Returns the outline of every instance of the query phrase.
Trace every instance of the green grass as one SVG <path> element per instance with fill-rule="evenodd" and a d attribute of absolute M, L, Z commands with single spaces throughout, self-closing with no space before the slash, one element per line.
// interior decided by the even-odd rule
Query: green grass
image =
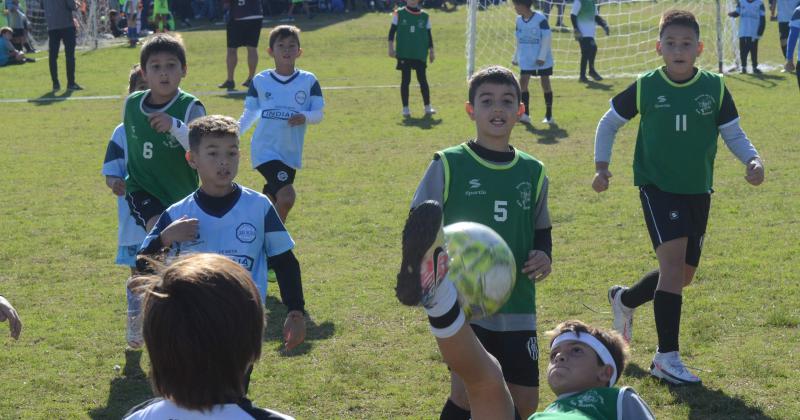
<path fill-rule="evenodd" d="M 314 319 L 307 343 L 288 356 L 280 353 L 280 331 L 285 309 L 272 297 L 268 304 L 271 315 L 263 356 L 252 375 L 251 396 L 257 404 L 305 418 L 436 418 L 449 390 L 447 373 L 420 309 L 402 307 L 393 296 L 394 273 L 399 263 L 400 233 L 411 196 L 433 152 L 474 136 L 474 128 L 462 109 L 465 98 L 463 39 L 464 8 L 455 13 L 433 12 L 438 61 L 429 67 L 433 103 L 440 112 L 432 119 L 401 120 L 398 89 L 370 87 L 398 84 L 399 77 L 386 53 L 387 14 L 350 15 L 346 22 L 322 15 L 310 22 L 300 19 L 304 52 L 298 65 L 315 73 L 324 87 L 353 87 L 325 90 L 326 120 L 308 130 L 304 166 L 297 178 L 298 202 L 288 222 L 302 267 L 307 306 Z M 0 249 L 0 292 L 11 300 L 23 318 L 24 328 L 19 342 L 0 336 L 0 418 L 116 418 L 149 395 L 146 356 L 124 353 L 125 268 L 112 265 L 116 246 L 116 202 L 99 175 L 106 143 L 120 119 L 121 99 L 0 104 L 5 130 L 0 139 L 0 230 L 6 239 Z M 757 189 L 743 181 L 744 169 L 721 144 L 718 156 L 712 213 L 701 266 L 693 285 L 685 291 L 681 344 L 686 364 L 700 368 L 704 387 L 674 390 L 649 378 L 646 372 L 656 343 L 650 304 L 638 311 L 631 364 L 621 382 L 636 388 L 661 419 L 793 418 L 800 409 L 796 363 L 800 344 L 797 273 L 799 228 L 795 179 L 800 170 L 796 124 L 790 119 L 800 100 L 794 76 L 772 73 L 759 77 L 732 75 L 725 79 L 737 102 L 743 125 L 766 161 L 767 181 Z M 631 179 L 630 164 L 637 122 L 630 123 L 618 134 L 612 170 L 615 176 L 610 191 L 599 196 L 591 191 L 593 136 L 598 119 L 607 108 L 608 98 L 632 82 L 628 77 L 585 86 L 567 79 L 554 79 L 556 128 L 517 126 L 511 143 L 545 161 L 550 177 L 550 209 L 553 220 L 554 272 L 538 289 L 539 328 L 543 331 L 570 317 L 610 327 L 605 290 L 614 283 L 629 284 L 656 265 Z M 139 51 L 117 47 L 77 53 L 77 81 L 87 89 L 72 96 L 121 95 Z M 211 92 L 224 78 L 224 31 L 217 27 L 183 33 L 188 47 L 189 74 L 182 85 L 188 92 Z M 52 97 L 45 58 L 36 64 L 0 69 L 3 85 L 0 99 Z M 200 95 L 210 112 L 238 116 L 242 109 L 242 97 Z M 763 61 L 779 62 L 776 25 L 769 22 L 762 47 Z M 260 189 L 261 177 L 249 167 L 247 139 L 239 182 Z M 538 83 L 531 83 L 534 117 L 543 113 Z M 411 109 L 419 116 L 423 107 L 416 88 L 412 88 Z M 554 399 L 542 377 L 541 408 Z M 271 65 L 263 54 L 259 69 Z M 246 77 L 240 64 L 236 80 Z"/>

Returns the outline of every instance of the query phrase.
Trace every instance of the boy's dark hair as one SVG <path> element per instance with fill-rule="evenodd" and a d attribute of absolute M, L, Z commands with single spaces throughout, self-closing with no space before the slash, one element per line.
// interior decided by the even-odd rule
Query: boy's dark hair
<path fill-rule="evenodd" d="M 550 341 L 550 347 L 554 340 L 560 335 L 567 332 L 572 332 L 579 336 L 582 332 L 591 335 L 601 342 L 610 353 L 616 365 L 617 376 L 617 380 L 622 376 L 628 357 L 628 346 L 621 335 L 615 331 L 594 327 L 578 320 L 569 320 L 560 324 L 546 334 L 552 337 Z M 597 354 L 598 366 L 606 365 Z"/>
<path fill-rule="evenodd" d="M 533 0 L 512 0 L 512 3 L 516 5 L 517 4 L 523 5 L 530 9 L 531 8 L 533 4 Z"/>
<path fill-rule="evenodd" d="M 662 36 L 665 29 L 670 26 L 683 26 L 694 30 L 699 40 L 700 34 L 700 27 L 695 17 L 691 12 L 683 10 L 668 10 L 662 16 L 659 26 L 659 37 Z"/>
<path fill-rule="evenodd" d="M 221 115 L 207 115 L 193 120 L 189 125 L 189 138 L 190 150 L 196 151 L 202 143 L 202 139 L 209 136 L 216 137 L 221 137 L 232 136 L 238 138 L 239 134 L 238 122 L 234 119 L 230 117 Z"/>
<path fill-rule="evenodd" d="M 133 66 L 129 75 L 129 81 L 128 94 L 132 93 L 136 90 L 136 86 L 142 81 L 143 77 L 140 66 L 138 63 Z"/>
<path fill-rule="evenodd" d="M 289 37 L 294 37 L 297 42 L 299 48 L 300 44 L 300 30 L 298 27 L 291 25 L 279 25 L 272 30 L 269 34 L 269 48 L 272 49 L 274 45 L 278 40 L 283 39 Z"/>
<path fill-rule="evenodd" d="M 110 18 L 114 18 L 114 17 L 118 16 L 118 11 L 113 9 L 112 9 L 110 10 L 109 11 L 109 16 Z"/>
<path fill-rule="evenodd" d="M 160 33 L 155 35 L 143 44 L 140 54 L 140 60 L 139 62 L 143 69 L 147 69 L 147 60 L 154 54 L 163 52 L 175 55 L 180 62 L 182 67 L 186 68 L 186 52 L 182 41 L 179 37 L 164 33 Z"/>
<path fill-rule="evenodd" d="M 143 295 L 143 334 L 151 364 L 151 385 L 155 394 L 168 398 L 180 406 L 194 410 L 207 410 L 218 404 L 237 401 L 245 395 L 244 377 L 249 368 L 260 357 L 264 324 L 264 317 L 260 296 L 247 270 L 223 255 L 205 253 L 183 257 L 166 267 L 153 260 L 147 262 L 155 268 L 155 274 L 134 279 L 135 290 Z"/>
<path fill-rule="evenodd" d="M 519 101 L 520 95 L 520 85 L 514 74 L 508 69 L 504 67 L 495 65 L 484 68 L 472 75 L 468 83 L 468 99 L 470 104 L 474 104 L 475 95 L 479 87 L 486 83 L 491 83 L 512 86 L 515 90 L 517 101 Z"/>
<path fill-rule="evenodd" d="M 13 34 L 13 32 L 12 28 L 8 27 L 3 27 L 1 28 L 0 29 L 0 36 L 1 36 L 8 32 Z"/>

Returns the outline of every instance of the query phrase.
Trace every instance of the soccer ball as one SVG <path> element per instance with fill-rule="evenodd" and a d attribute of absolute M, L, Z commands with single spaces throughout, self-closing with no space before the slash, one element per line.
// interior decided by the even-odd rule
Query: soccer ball
<path fill-rule="evenodd" d="M 502 237 L 489 227 L 478 223 L 468 222 L 458 222 L 444 227 L 446 248 L 450 258 L 448 276 L 458 290 L 460 304 L 468 319 L 479 319 L 496 313 L 507 301 L 514 287 L 516 278 L 516 265 L 513 253 Z"/>

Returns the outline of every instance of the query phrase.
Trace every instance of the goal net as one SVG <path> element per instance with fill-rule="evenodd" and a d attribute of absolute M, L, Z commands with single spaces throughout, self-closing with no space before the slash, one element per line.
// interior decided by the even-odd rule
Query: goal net
<path fill-rule="evenodd" d="M 610 25 L 610 35 L 606 36 L 602 28 L 598 27 L 595 39 L 598 46 L 596 67 L 601 75 L 613 77 L 630 77 L 659 66 L 661 59 L 655 52 L 655 44 L 658 38 L 658 26 L 662 13 L 673 8 L 691 11 L 699 21 L 702 41 L 705 45 L 704 53 L 698 58 L 697 66 L 708 70 L 725 72 L 739 67 L 737 21 L 727 16 L 728 12 L 735 9 L 735 1 L 728 0 L 597 0 L 600 14 Z M 467 78 L 476 70 L 491 64 L 510 66 L 516 45 L 515 32 L 516 13 L 511 0 L 468 0 L 468 16 L 466 40 Z M 544 12 L 549 8 L 549 22 L 552 32 L 552 44 L 555 77 L 577 77 L 580 59 L 580 48 L 572 33 L 570 14 L 574 0 L 534 0 L 535 11 Z"/>

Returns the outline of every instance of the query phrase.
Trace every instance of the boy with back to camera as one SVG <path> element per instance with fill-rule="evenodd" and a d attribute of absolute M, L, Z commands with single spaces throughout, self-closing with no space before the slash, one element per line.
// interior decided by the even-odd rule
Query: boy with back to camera
<path fill-rule="evenodd" d="M 150 89 L 130 94 L 124 103 L 123 120 L 127 142 L 127 159 L 126 196 L 131 212 L 139 225 L 149 232 L 162 212 L 169 206 L 194 191 L 198 185 L 197 173 L 186 162 L 185 153 L 188 149 L 188 122 L 205 114 L 205 109 L 197 98 L 181 90 L 179 86 L 187 71 L 186 53 L 182 42 L 176 37 L 166 34 L 157 34 L 144 43 L 140 55 L 143 76 Z"/>
<path fill-rule="evenodd" d="M 708 219 L 712 190 L 713 166 L 717 148 L 717 137 L 721 135 L 727 147 L 745 166 L 745 180 L 753 185 L 762 184 L 764 177 L 764 169 L 760 157 L 740 126 L 738 111 L 721 75 L 704 71 L 694 66 L 696 59 L 703 51 L 698 22 L 690 12 L 671 9 L 662 16 L 656 51 L 664 60 L 664 66 L 643 75 L 627 89 L 613 98 L 609 109 L 598 124 L 595 142 L 595 174 L 592 186 L 597 193 L 608 189 L 611 176 L 609 169 L 612 146 L 618 129 L 637 115 L 641 114 L 633 162 L 634 184 L 638 186 L 645 220 L 660 268 L 646 274 L 632 287 L 614 286 L 609 289 L 608 298 L 614 313 L 614 329 L 621 333 L 627 342 L 631 341 L 634 309 L 652 300 L 659 345 L 650 368 L 651 375 L 676 385 L 700 383 L 700 378 L 688 371 L 679 355 L 679 332 L 682 307 L 682 290 L 691 283 L 698 266 Z"/>
<path fill-rule="evenodd" d="M 296 200 L 296 192 L 293 185 L 297 170 L 302 167 L 302 153 L 306 129 L 309 124 L 317 124 L 322 121 L 324 102 L 320 86 L 314 74 L 294 67 L 297 59 L 304 53 L 300 46 L 299 30 L 296 26 L 281 25 L 273 29 L 269 35 L 269 53 L 274 59 L 275 67 L 259 73 L 252 80 L 245 101 L 243 113 L 239 120 L 241 134 L 245 132 L 255 123 L 259 121 L 251 139 L 251 159 L 253 167 L 261 173 L 266 182 L 262 191 L 275 205 L 282 221 L 285 222 Z"/>
<path fill-rule="evenodd" d="M 257 288 L 262 302 L 266 300 L 268 267 L 275 271 L 282 300 L 288 310 L 283 332 L 287 350 L 291 350 L 304 341 L 306 331 L 304 301 L 299 263 L 292 251 L 294 243 L 269 199 L 262 194 L 236 184 L 234 180 L 238 172 L 239 156 L 238 124 L 233 118 L 215 115 L 198 118 L 190 124 L 188 162 L 197 171 L 202 183 L 199 189 L 168 208 L 162 215 L 143 243 L 141 253 L 152 255 L 166 252 L 168 259 L 185 253 L 212 252 L 226 256 L 248 269 Z"/>
<path fill-rule="evenodd" d="M 436 153 L 417 189 L 411 204 L 412 209 L 429 199 L 442 204 L 445 225 L 461 221 L 470 221 L 487 225 L 498 233 L 511 246 L 517 265 L 517 276 L 518 280 L 509 300 L 496 315 L 472 322 L 472 327 L 482 344 L 501 364 L 503 374 L 520 416 L 524 418 L 535 412 L 538 402 L 538 348 L 536 330 L 535 282 L 543 279 L 551 272 L 551 226 L 547 205 L 548 182 L 543 163 L 509 145 L 511 131 L 525 110 L 520 101 L 519 84 L 511 71 L 498 65 L 478 71 L 470 80 L 466 112 L 475 123 L 477 134 L 475 139 Z M 451 374 L 451 395 L 442 411 L 442 419 L 467 419 L 470 415 L 467 393 L 460 376 Z"/>

